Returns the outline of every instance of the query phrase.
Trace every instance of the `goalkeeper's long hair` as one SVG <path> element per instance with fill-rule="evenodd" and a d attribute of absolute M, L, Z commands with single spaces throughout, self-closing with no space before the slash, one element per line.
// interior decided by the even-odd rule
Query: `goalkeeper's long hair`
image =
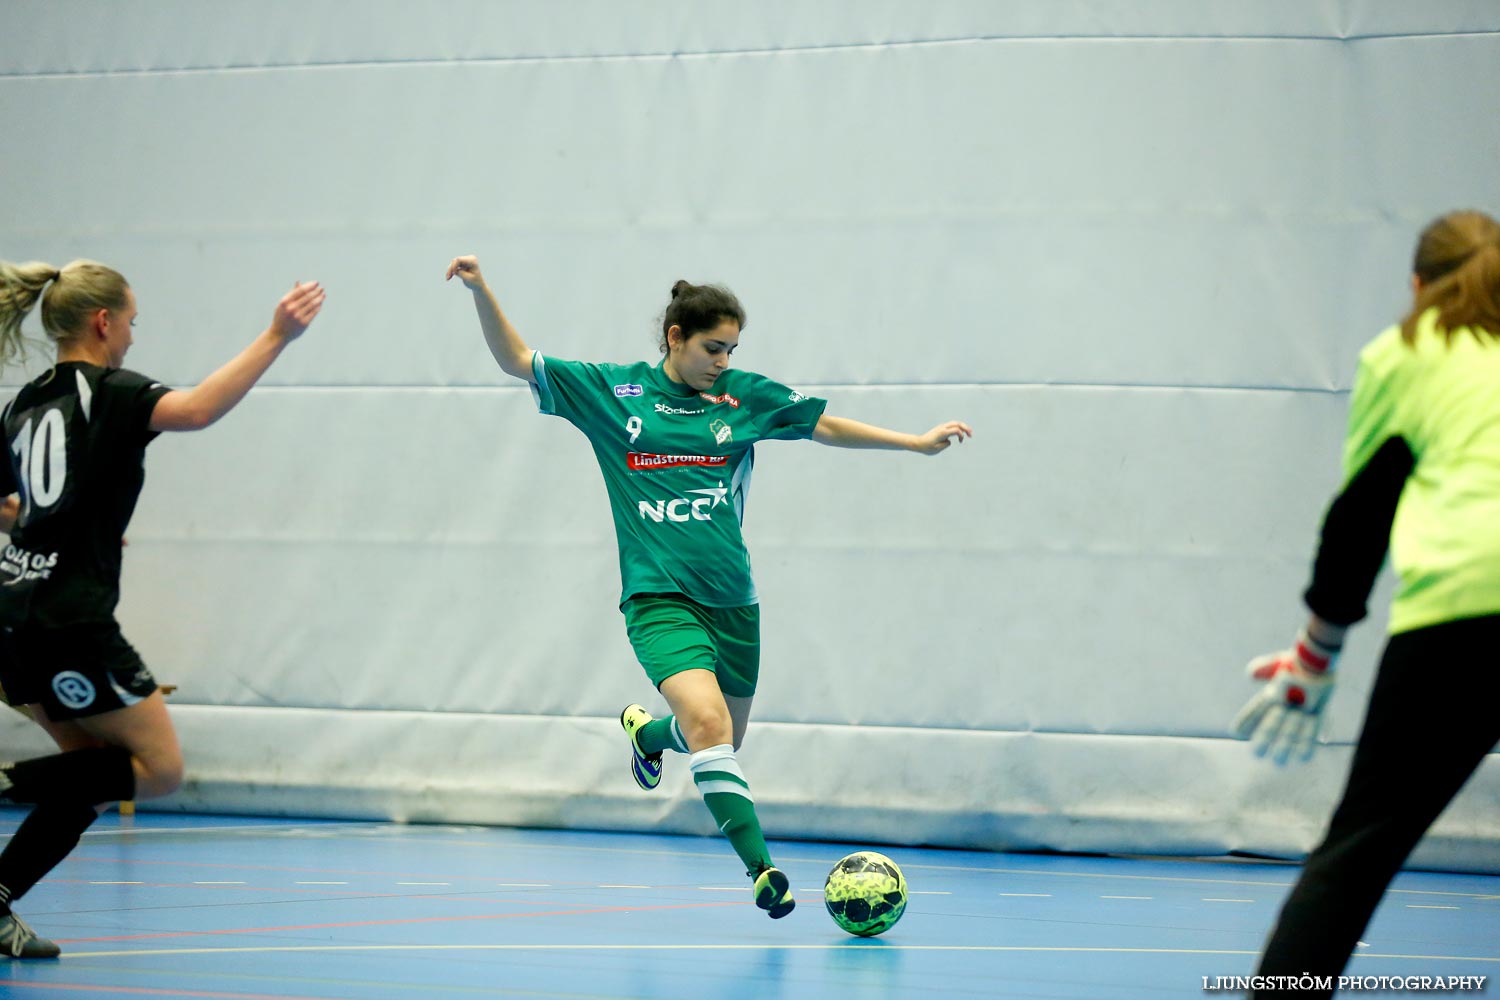
<path fill-rule="evenodd" d="M 1412 271 L 1421 284 L 1412 308 L 1401 324 L 1403 340 L 1414 345 L 1419 320 L 1432 309 L 1437 311 L 1434 325 L 1450 342 L 1455 330 L 1466 329 L 1482 342 L 1490 338 L 1500 339 L 1500 223 L 1485 213 L 1471 210 L 1450 213 L 1429 224 L 1419 237 Z"/>

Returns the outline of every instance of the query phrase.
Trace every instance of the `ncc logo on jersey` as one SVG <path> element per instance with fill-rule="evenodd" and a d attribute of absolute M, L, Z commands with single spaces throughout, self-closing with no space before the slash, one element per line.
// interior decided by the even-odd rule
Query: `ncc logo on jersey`
<path fill-rule="evenodd" d="M 711 521 L 711 509 L 726 501 L 728 489 L 720 482 L 716 488 L 689 490 L 684 492 L 700 495 L 698 499 L 676 498 L 671 500 L 639 501 L 638 510 L 640 517 L 658 523 L 668 522 Z"/>
<path fill-rule="evenodd" d="M 641 385 L 637 384 L 622 384 L 613 386 L 614 393 L 618 398 L 631 397 L 638 397 L 642 395 L 643 389 Z"/>

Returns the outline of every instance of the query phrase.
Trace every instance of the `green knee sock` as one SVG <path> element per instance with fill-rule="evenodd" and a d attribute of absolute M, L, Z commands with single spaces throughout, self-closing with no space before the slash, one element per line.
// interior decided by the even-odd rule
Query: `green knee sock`
<path fill-rule="evenodd" d="M 636 738 L 642 752 L 648 754 L 658 753 L 669 749 L 685 754 L 689 752 L 689 748 L 674 717 L 670 715 L 645 724 L 637 731 Z"/>
<path fill-rule="evenodd" d="M 772 863 L 761 829 L 749 789 L 730 745 L 726 744 L 700 750 L 692 755 L 690 765 L 696 785 L 721 832 L 726 835 L 735 851 L 747 868 L 747 874 L 755 875 Z"/>

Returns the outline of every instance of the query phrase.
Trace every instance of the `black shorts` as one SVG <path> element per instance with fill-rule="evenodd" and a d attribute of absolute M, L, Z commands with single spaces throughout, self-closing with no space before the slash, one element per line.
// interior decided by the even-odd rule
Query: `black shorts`
<path fill-rule="evenodd" d="M 126 640 L 114 620 L 50 628 L 28 626 L 0 629 L 0 684 L 10 705 L 42 704 L 49 719 L 58 720 L 95 716 L 140 702 L 157 689 L 157 683 L 134 648 Z"/>

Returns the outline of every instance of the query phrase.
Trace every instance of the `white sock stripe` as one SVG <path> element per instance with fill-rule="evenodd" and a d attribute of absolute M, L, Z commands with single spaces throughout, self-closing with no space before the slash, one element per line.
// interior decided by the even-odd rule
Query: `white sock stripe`
<path fill-rule="evenodd" d="M 713 793 L 738 795 L 753 803 L 754 799 L 747 788 L 735 782 L 716 780 L 710 780 L 696 783 L 696 787 L 701 796 Z"/>
<path fill-rule="evenodd" d="M 681 729 L 674 714 L 670 727 L 671 734 L 675 742 L 675 749 L 682 753 L 690 753 L 689 748 Z"/>
<path fill-rule="evenodd" d="M 735 775 L 743 780 L 744 776 L 739 767 L 732 746 L 728 744 L 722 744 L 703 749 L 692 754 L 690 760 L 690 769 L 695 772 L 705 769 L 725 772 Z"/>

